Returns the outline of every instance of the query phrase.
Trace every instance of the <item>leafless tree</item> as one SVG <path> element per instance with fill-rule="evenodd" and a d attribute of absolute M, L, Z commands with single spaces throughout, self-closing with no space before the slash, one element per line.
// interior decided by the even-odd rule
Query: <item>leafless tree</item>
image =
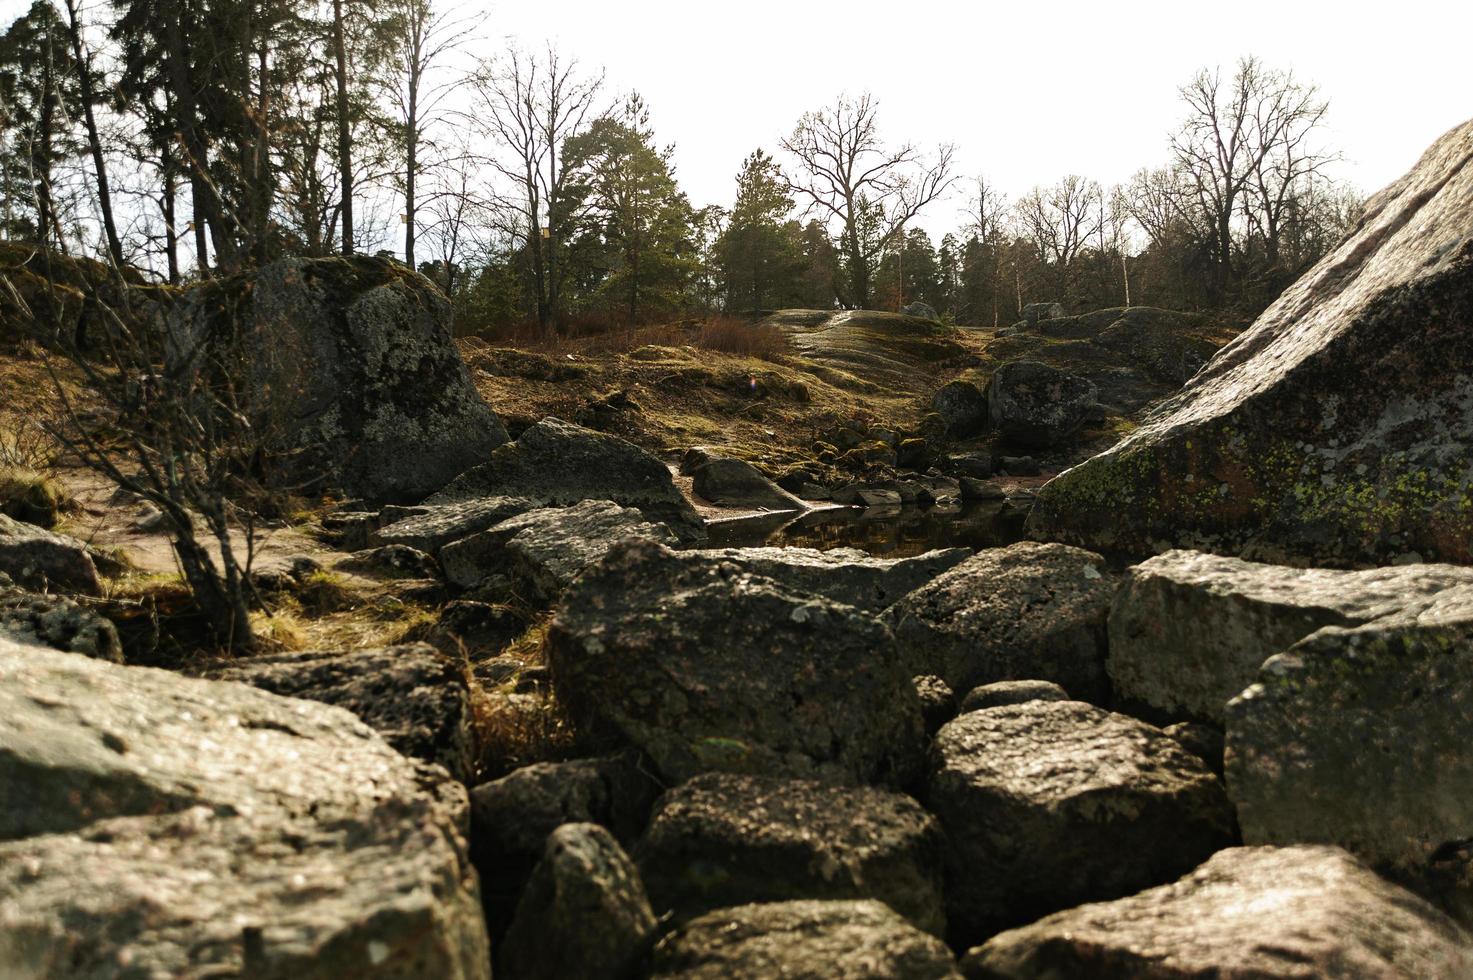
<path fill-rule="evenodd" d="M 973 179 L 973 188 L 965 211 L 966 223 L 963 229 L 988 250 L 988 278 L 992 300 L 992 319 L 994 328 L 1000 325 L 999 302 L 1001 267 L 1001 248 L 1009 210 L 1006 197 L 983 177 L 979 176 Z"/>
<path fill-rule="evenodd" d="M 808 203 L 808 210 L 839 226 L 839 243 L 846 260 L 851 305 L 869 307 L 871 299 L 871 280 L 876 260 L 916 214 L 947 191 L 954 179 L 951 173 L 953 146 L 940 145 L 933 159 L 926 160 L 911 143 L 888 148 L 880 138 L 877 126 L 877 101 L 866 92 L 854 100 L 841 95 L 833 106 L 804 114 L 789 137 L 782 140 L 781 147 L 798 161 L 790 178 L 790 191 Z"/>
<path fill-rule="evenodd" d="M 1036 187 L 1019 201 L 1016 209 L 1021 225 L 1037 250 L 1040 259 L 1055 266 L 1062 273 L 1070 267 L 1088 242 L 1099 233 L 1102 221 L 1100 206 L 1103 194 L 1099 183 L 1076 175 L 1068 175 L 1049 188 Z"/>

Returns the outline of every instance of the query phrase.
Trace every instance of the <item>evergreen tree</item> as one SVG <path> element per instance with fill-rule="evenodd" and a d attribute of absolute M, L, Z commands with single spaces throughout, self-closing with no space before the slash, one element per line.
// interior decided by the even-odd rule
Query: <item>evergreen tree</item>
<path fill-rule="evenodd" d="M 726 286 L 725 297 L 726 308 L 760 310 L 773 305 L 786 305 L 797 297 L 804 262 L 797 223 L 785 220 L 795 206 L 779 167 L 770 155 L 759 149 L 747 157 L 737 178 L 738 193 L 728 226 L 717 244 L 717 256 Z"/>

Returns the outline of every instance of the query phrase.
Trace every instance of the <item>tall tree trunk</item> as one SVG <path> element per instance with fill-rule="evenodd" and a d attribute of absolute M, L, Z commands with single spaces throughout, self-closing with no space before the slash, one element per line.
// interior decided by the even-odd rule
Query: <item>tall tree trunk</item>
<path fill-rule="evenodd" d="M 206 223 L 202 216 L 202 210 L 208 197 L 203 188 L 204 183 L 197 174 L 191 177 L 191 196 L 194 218 L 192 222 L 197 268 L 202 278 L 210 278 L 209 242 Z"/>
<path fill-rule="evenodd" d="M 350 256 L 354 254 L 353 175 L 352 168 L 352 151 L 348 99 L 348 81 L 344 13 L 344 0 L 333 0 L 333 44 L 335 60 L 337 103 L 338 160 L 341 177 L 342 253 Z"/>
<path fill-rule="evenodd" d="M 405 223 L 405 262 L 412 269 L 417 268 L 415 251 L 416 241 L 416 195 L 417 155 L 419 138 L 418 117 L 419 71 L 419 54 L 415 51 L 410 69 L 406 130 L 405 205 L 404 219 Z"/>
<path fill-rule="evenodd" d="M 274 204 L 275 182 L 271 169 L 270 148 L 270 117 L 269 42 L 266 38 L 267 31 L 263 30 L 263 38 L 257 51 L 258 75 L 257 134 L 254 165 L 255 177 L 254 227 L 253 231 L 255 259 L 261 265 L 270 259 L 270 216 Z"/>
<path fill-rule="evenodd" d="M 208 274 L 207 230 L 214 244 L 217 261 L 226 266 L 233 264 L 236 254 L 235 240 L 226 224 L 227 212 L 224 202 L 208 175 L 209 149 L 198 127 L 196 97 L 187 41 L 184 36 L 181 12 L 177 3 L 171 3 L 165 16 L 167 61 L 176 107 L 176 115 L 190 172 L 197 253 L 201 274 Z"/>
<path fill-rule="evenodd" d="M 169 283 L 176 286 L 180 281 L 180 273 L 178 255 L 177 209 L 177 195 L 173 160 L 168 141 L 164 140 L 160 149 L 160 169 L 162 176 L 161 208 L 163 215 L 165 230 L 165 246 Z"/>
<path fill-rule="evenodd" d="M 79 85 L 84 118 L 97 184 L 98 200 L 110 255 L 116 268 L 121 270 L 124 260 L 113 212 L 109 181 L 98 130 L 94 105 L 95 97 L 89 62 L 83 48 L 77 0 L 67 0 L 68 31 Z"/>

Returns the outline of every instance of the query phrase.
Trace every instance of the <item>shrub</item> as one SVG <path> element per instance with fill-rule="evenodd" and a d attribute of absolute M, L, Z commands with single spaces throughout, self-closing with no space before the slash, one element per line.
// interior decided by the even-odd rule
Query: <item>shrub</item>
<path fill-rule="evenodd" d="M 734 317 L 718 316 L 707 321 L 701 328 L 694 339 L 695 346 L 705 349 L 753 357 L 773 361 L 781 360 L 790 350 L 787 338 L 778 326 L 768 323 L 754 323 Z"/>

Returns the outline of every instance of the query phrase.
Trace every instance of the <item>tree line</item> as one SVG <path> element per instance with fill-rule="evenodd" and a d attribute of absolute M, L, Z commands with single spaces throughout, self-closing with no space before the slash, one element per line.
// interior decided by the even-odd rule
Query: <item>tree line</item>
<path fill-rule="evenodd" d="M 843 96 L 804 115 L 770 147 L 755 148 L 740 165 L 730 206 L 692 204 L 677 178 L 674 147 L 655 136 L 648 104 L 636 93 L 615 93 L 604 76 L 552 47 L 472 58 L 473 27 L 427 0 L 112 0 L 94 12 L 75 0 L 39 0 L 0 37 L 0 229 L 5 236 L 96 257 L 175 283 L 238 271 L 283 255 L 389 254 L 428 274 L 452 297 L 462 331 L 494 331 L 520 325 L 550 333 L 623 325 L 720 310 L 738 312 L 795 306 L 897 309 L 916 300 L 961 323 L 1010 323 L 1028 302 L 1059 300 L 1076 309 L 1134 304 L 1255 311 L 1329 249 L 1358 217 L 1359 197 L 1326 175 L 1336 156 L 1322 141 L 1328 102 L 1314 85 L 1248 57 L 1229 71 L 1205 69 L 1181 87 L 1182 117 L 1161 163 L 1114 187 L 1072 173 L 1009 200 L 985 178 L 962 179 L 949 143 L 928 150 L 885 138 L 874 96 Z M 949 203 L 963 219 L 936 243 L 918 223 Z"/>

